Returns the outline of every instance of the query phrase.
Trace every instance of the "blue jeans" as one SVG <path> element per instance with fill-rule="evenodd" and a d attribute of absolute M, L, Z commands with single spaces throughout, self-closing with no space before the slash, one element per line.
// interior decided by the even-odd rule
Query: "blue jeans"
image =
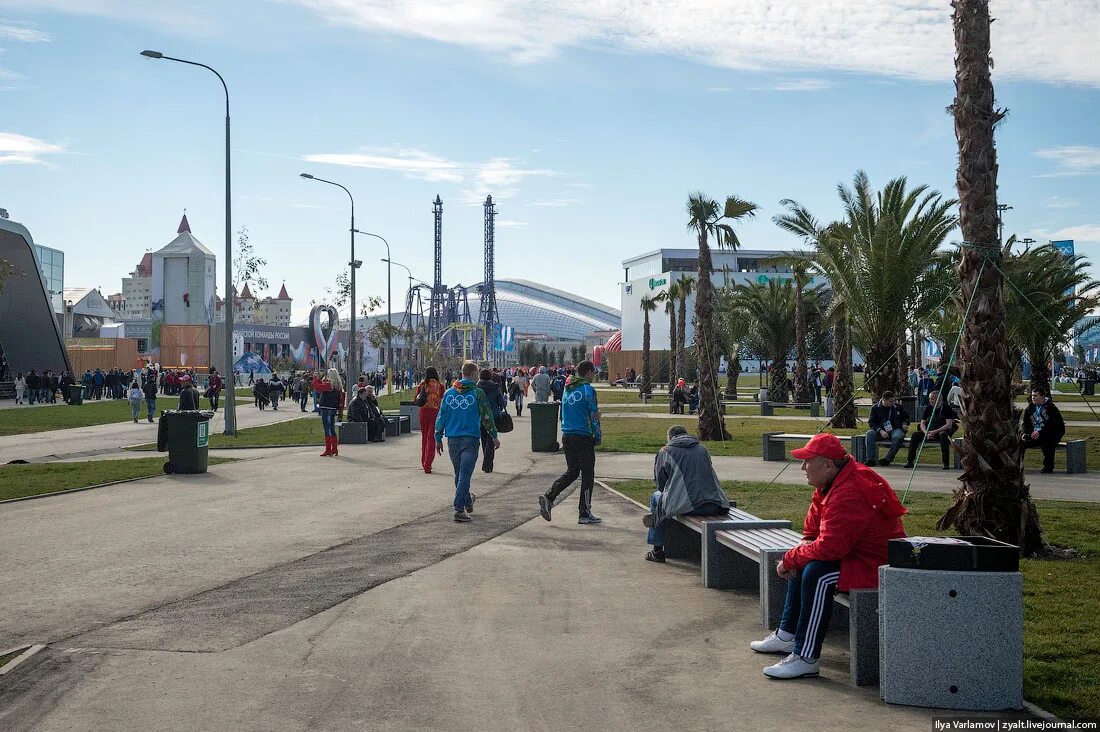
<path fill-rule="evenodd" d="M 331 437 L 336 435 L 335 423 L 336 413 L 336 409 L 332 408 L 320 408 L 319 410 L 325 437 Z"/>
<path fill-rule="evenodd" d="M 795 634 L 793 652 L 812 662 L 819 657 L 831 616 L 832 606 L 839 576 L 840 563 L 836 561 L 822 561 L 812 560 L 794 577 L 789 579 L 785 604 L 779 627 L 783 632 Z"/>
<path fill-rule="evenodd" d="M 877 440 L 882 439 L 877 430 L 868 430 L 865 436 L 865 449 L 866 447 L 865 459 L 868 464 L 874 464 L 877 460 Z M 895 458 L 896 454 L 900 449 L 905 436 L 905 431 L 899 428 L 895 428 L 890 433 L 891 446 L 883 460 L 890 462 Z"/>
<path fill-rule="evenodd" d="M 454 511 L 460 512 L 473 505 L 470 499 L 470 490 L 471 478 L 477 462 L 480 444 L 480 436 L 464 436 L 460 437 L 447 437 L 447 445 L 450 459 L 454 468 L 455 476 L 455 486 Z"/>
<path fill-rule="evenodd" d="M 156 399 L 154 398 L 152 399 L 146 398 L 147 414 L 147 420 L 152 421 L 155 412 L 156 406 Z"/>
<path fill-rule="evenodd" d="M 656 525 L 648 529 L 647 542 L 649 545 L 660 546 L 664 547 L 665 539 L 664 530 L 662 526 Z M 651 497 L 650 504 L 650 513 L 655 513 L 662 494 L 662 491 L 654 491 Z"/>
<path fill-rule="evenodd" d="M 131 401 L 129 402 L 131 409 L 132 419 L 137 422 L 141 409 L 141 401 Z"/>

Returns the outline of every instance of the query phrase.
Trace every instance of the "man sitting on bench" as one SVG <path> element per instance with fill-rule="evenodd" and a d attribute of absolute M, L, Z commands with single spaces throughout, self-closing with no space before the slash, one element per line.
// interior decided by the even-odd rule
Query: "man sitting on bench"
<path fill-rule="evenodd" d="M 887 540 L 905 536 L 900 517 L 907 512 L 886 480 L 875 471 L 849 457 L 838 438 L 832 434 L 817 434 L 804 448 L 792 450 L 792 457 L 803 461 L 801 468 L 815 489 L 805 521 L 802 543 L 788 551 L 776 568 L 778 576 L 788 580 L 786 600 L 779 627 L 764 639 L 749 644 L 755 652 L 788 654 L 783 660 L 764 669 L 765 676 L 780 679 L 816 676 L 819 669 L 818 660 L 830 619 L 835 592 L 878 587 L 878 566 L 887 563 Z"/>
<path fill-rule="evenodd" d="M 1057 407 L 1050 398 L 1048 390 L 1038 386 L 1031 390 L 1031 402 L 1025 410 L 1022 417 L 1021 454 L 1031 447 L 1039 447 L 1043 454 L 1043 467 L 1040 472 L 1047 474 L 1054 472 L 1054 464 L 1055 450 L 1065 433 L 1066 429 L 1064 420 Z"/>
<path fill-rule="evenodd" d="M 730 508 L 730 504 L 720 484 L 707 449 L 681 425 L 668 428 L 667 443 L 655 456 L 654 481 L 657 489 L 651 497 L 650 510 L 643 518 L 643 524 L 649 528 L 647 541 L 654 548 L 645 555 L 646 560 L 661 563 L 665 562 L 663 524 L 678 515 L 701 516 L 725 516 Z"/>
<path fill-rule="evenodd" d="M 936 440 L 940 445 L 943 470 L 950 470 L 950 462 L 951 438 L 955 431 L 956 415 L 952 405 L 946 400 L 941 400 L 941 392 L 933 391 L 928 394 L 929 403 L 924 409 L 918 429 L 911 437 L 905 469 L 912 469 L 922 445 L 928 440 Z"/>

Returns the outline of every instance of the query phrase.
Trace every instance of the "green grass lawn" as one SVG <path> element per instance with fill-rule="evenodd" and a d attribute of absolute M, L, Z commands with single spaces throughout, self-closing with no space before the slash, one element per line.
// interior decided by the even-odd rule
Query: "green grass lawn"
<path fill-rule="evenodd" d="M 47 494 L 110 482 L 163 474 L 163 466 L 168 457 L 166 453 L 164 457 L 76 462 L 68 463 L 59 462 L 0 466 L 0 500 Z M 209 463 L 213 465 L 233 461 L 229 458 L 210 457 Z"/>
<path fill-rule="evenodd" d="M 128 421 L 132 418 L 128 400 L 103 400 L 87 402 L 78 406 L 59 404 L 55 406 L 34 406 L 6 409 L 0 412 L 0 436 L 7 436 Z M 178 397 L 159 396 L 156 403 L 157 414 L 162 410 L 178 408 Z M 143 402 L 141 414 L 143 420 L 145 415 L 145 407 Z"/>
<path fill-rule="evenodd" d="M 22 654 L 26 649 L 21 650 L 17 651 L 4 655 L 0 655 L 0 668 L 1 668 L 14 659 Z"/>
<path fill-rule="evenodd" d="M 1038 511 L 1049 542 L 1078 549 L 1085 558 L 1071 561 L 1028 559 L 1020 561 L 1024 582 L 1025 697 L 1030 701 L 1062 717 L 1100 718 L 1100 666 L 1095 662 L 1100 656 L 1100 615 L 1096 611 L 1100 590 L 1100 533 L 1094 529 L 1100 518 L 1100 504 L 1037 500 Z M 748 511 L 765 519 L 789 519 L 796 530 L 801 528 L 810 495 L 809 487 L 774 484 L 764 490 L 766 483 L 724 481 L 727 495 Z M 950 504 L 949 495 L 910 493 L 907 503 L 910 512 L 904 521 L 909 535 L 938 535 L 934 524 Z M 614 484 L 614 488 L 647 505 L 653 489 L 651 481 L 629 481 Z"/>
<path fill-rule="evenodd" d="M 705 443 L 713 455 L 761 457 L 761 434 L 766 431 L 799 434 L 814 434 L 820 431 L 830 431 L 842 436 L 865 433 L 865 429 L 824 429 L 824 418 L 820 423 L 802 420 L 786 420 L 779 418 L 727 417 L 725 422 L 732 439 L 723 442 L 713 441 Z M 641 418 L 607 418 L 602 422 L 603 442 L 597 449 L 605 452 L 654 453 L 665 444 L 667 430 L 675 421 Z M 1100 424 L 1096 427 L 1071 427 L 1067 436 L 1087 439 L 1086 453 L 1088 462 L 1094 466 L 1100 465 Z M 923 449 L 920 456 L 920 464 L 940 464 L 938 445 L 933 444 Z M 1023 465 L 1036 470 L 1041 467 L 1041 453 L 1037 450 L 1028 450 Z M 681 424 L 692 434 L 697 434 L 697 418 L 686 414 Z M 1064 453 L 1057 453 L 1055 463 L 1056 470 L 1064 470 Z M 896 462 L 903 463 L 907 448 L 903 448 Z M 955 436 L 963 435 L 961 430 Z"/>

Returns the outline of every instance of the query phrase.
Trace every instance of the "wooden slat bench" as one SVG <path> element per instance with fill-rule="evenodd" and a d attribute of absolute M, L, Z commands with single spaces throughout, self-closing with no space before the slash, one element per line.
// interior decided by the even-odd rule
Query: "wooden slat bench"
<path fill-rule="evenodd" d="M 809 415 L 816 418 L 820 416 L 822 404 L 817 402 L 803 403 L 786 403 L 782 402 L 760 401 L 760 416 L 774 416 L 774 407 L 789 407 L 793 408 L 808 407 Z"/>
<path fill-rule="evenodd" d="M 778 627 L 785 601 L 788 582 L 776 575 L 776 567 L 786 552 L 801 541 L 801 535 L 787 528 L 746 528 L 728 527 L 715 532 L 715 541 L 719 546 L 731 550 L 736 557 L 756 563 L 761 616 L 761 624 L 770 630 Z M 852 683 L 858 685 L 873 685 L 878 683 L 879 653 L 878 590 L 855 590 L 850 593 L 835 593 L 834 602 L 845 608 L 849 632 L 850 672 Z M 846 618 L 834 612 L 833 627 L 842 627 Z"/>
<path fill-rule="evenodd" d="M 1058 443 L 1056 450 L 1066 452 L 1066 474 L 1087 473 L 1086 439 L 1074 439 Z M 963 437 L 955 437 L 954 442 L 954 466 L 957 470 L 962 468 L 961 457 Z"/>

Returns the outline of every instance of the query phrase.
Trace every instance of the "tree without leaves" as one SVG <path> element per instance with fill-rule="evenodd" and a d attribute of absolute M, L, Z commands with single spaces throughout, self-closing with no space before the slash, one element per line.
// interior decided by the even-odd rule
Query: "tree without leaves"
<path fill-rule="evenodd" d="M 731 223 L 754 216 L 757 209 L 755 204 L 733 196 L 727 198 L 723 207 L 702 193 L 692 193 L 686 205 L 689 218 L 687 227 L 697 235 L 699 258 L 695 308 L 695 345 L 700 400 L 698 428 L 699 439 L 708 440 L 728 439 L 729 435 L 719 411 L 717 375 L 718 344 L 714 336 L 714 317 L 716 297 L 712 280 L 713 268 L 709 240 L 712 235 L 719 248 L 737 249 L 739 241 Z"/>
<path fill-rule="evenodd" d="M 233 264 L 234 277 L 233 286 L 238 289 L 246 283 L 253 283 L 259 291 L 267 290 L 269 281 L 262 275 L 262 269 L 268 265 L 267 260 L 258 256 L 252 244 L 246 227 L 241 227 L 238 233 L 238 239 Z"/>
<path fill-rule="evenodd" d="M 953 20 L 956 54 L 956 97 L 951 107 L 959 150 L 957 180 L 960 208 L 959 225 L 966 243 L 958 269 L 961 291 L 958 302 L 965 314 L 961 344 L 961 360 L 966 366 L 961 385 L 965 396 L 962 418 L 965 431 L 962 454 L 963 471 L 953 504 L 938 521 L 938 528 L 955 527 L 961 534 L 990 536 L 1019 546 L 1026 556 L 1046 550 L 1037 512 L 1023 479 L 1014 415 L 1002 274 L 997 203 L 997 170 L 993 128 L 1004 113 L 995 109 L 991 73 L 989 0 L 954 0 Z"/>

